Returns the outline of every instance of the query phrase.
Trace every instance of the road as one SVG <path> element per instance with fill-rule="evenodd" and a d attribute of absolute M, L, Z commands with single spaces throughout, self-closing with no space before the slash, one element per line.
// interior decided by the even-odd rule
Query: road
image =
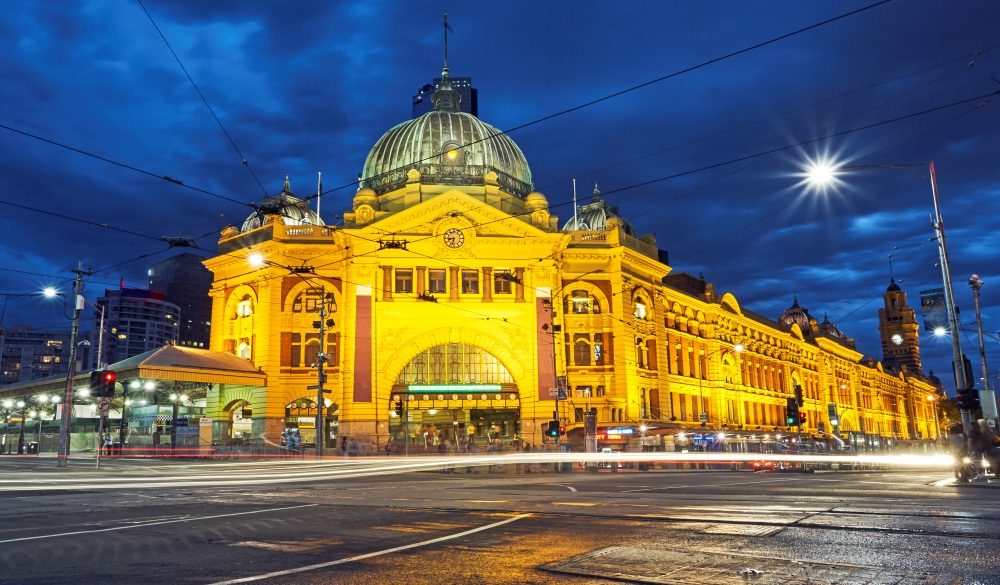
<path fill-rule="evenodd" d="M 1000 583 L 1000 488 L 989 485 L 955 485 L 945 470 L 778 472 L 683 471 L 547 474 L 486 473 L 486 469 L 368 475 L 389 462 L 339 461 L 223 462 L 107 461 L 99 472 L 78 461 L 66 471 L 0 458 L 0 584 L 211 584 L 232 583 L 289 584 L 556 583 L 583 584 L 620 582 L 696 584 L 757 583 Z M 213 485 L 226 479 L 239 481 L 234 485 Z"/>

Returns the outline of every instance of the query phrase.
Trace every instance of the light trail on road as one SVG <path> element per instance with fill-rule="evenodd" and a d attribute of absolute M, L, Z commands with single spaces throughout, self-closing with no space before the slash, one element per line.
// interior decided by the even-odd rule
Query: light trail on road
<path fill-rule="evenodd" d="M 147 477 L 122 477 L 122 469 L 111 470 L 98 477 L 66 477 L 65 472 L 46 473 L 34 468 L 30 478 L 6 478 L 0 488 L 0 492 L 23 491 L 161 488 L 166 487 L 200 487 L 300 483 L 482 466 L 515 465 L 538 465 L 566 463 L 607 465 L 629 463 L 674 464 L 735 464 L 758 461 L 811 464 L 834 464 L 852 466 L 875 465 L 901 467 L 951 469 L 955 460 L 949 455 L 811 455 L 743 453 L 647 453 L 530 453 L 476 456 L 437 456 L 303 459 L 292 461 L 220 464 L 211 464 L 210 473 L 201 473 L 202 465 L 171 466 L 173 475 L 158 476 L 154 480 Z"/>

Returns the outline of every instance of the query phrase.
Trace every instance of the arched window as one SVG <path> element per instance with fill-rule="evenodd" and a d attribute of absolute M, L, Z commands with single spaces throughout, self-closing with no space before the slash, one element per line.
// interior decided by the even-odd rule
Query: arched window
<path fill-rule="evenodd" d="M 495 356 L 476 346 L 457 343 L 436 346 L 423 351 L 416 355 L 405 365 L 396 378 L 396 385 L 447 383 L 454 384 L 514 384 L 513 378 L 507 369 Z"/>

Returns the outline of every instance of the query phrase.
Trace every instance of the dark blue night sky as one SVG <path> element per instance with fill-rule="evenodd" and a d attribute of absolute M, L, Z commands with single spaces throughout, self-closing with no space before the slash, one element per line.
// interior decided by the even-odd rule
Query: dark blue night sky
<path fill-rule="evenodd" d="M 537 190 L 547 195 L 561 221 L 571 214 L 573 177 L 581 200 L 589 198 L 595 183 L 641 234 L 654 233 L 676 272 L 704 273 L 720 292 L 732 291 L 743 306 L 775 319 L 796 297 L 820 321 L 826 312 L 867 354 L 880 358 L 876 313 L 892 273 L 919 312 L 919 291 L 942 285 L 929 217 L 933 211 L 930 182 L 910 174 L 877 168 L 844 175 L 838 189 L 818 193 L 804 188 L 797 174 L 805 161 L 823 156 L 858 164 L 936 163 L 960 319 L 969 332 L 962 343 L 979 373 L 969 275 L 983 278 L 983 315 L 992 373 L 1000 370 L 1000 158 L 1000 9 L 994 0 L 937 1 L 749 2 L 326 2 L 69 0 L 9 3 L 0 17 L 0 210 L 0 294 L 9 295 L 67 283 L 79 261 L 96 271 L 85 289 L 90 300 L 121 282 L 144 287 L 148 265 L 175 253 L 159 237 L 195 238 L 208 255 L 225 225 L 242 223 L 253 202 L 280 191 L 286 172 L 296 195 L 314 194 L 318 170 L 324 179 L 323 216 L 330 225 L 350 204 L 367 151 L 386 130 L 410 117 L 410 97 L 442 71 L 442 12 L 449 13 L 449 64 L 453 76 L 471 76 L 478 91 L 480 119 L 511 134 L 530 162 Z M 69 329 L 62 310 L 37 297 L 10 298 L 3 323 Z M 924 364 L 950 383 L 950 342 L 923 335 Z M 654 83 L 547 120 L 539 120 L 660 78 Z M 230 136 L 225 134 L 184 72 L 185 68 Z"/>

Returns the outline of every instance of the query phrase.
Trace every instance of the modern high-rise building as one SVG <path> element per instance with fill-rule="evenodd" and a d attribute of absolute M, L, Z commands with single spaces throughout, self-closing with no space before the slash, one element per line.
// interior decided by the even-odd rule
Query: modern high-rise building
<path fill-rule="evenodd" d="M 180 307 L 181 318 L 178 345 L 201 348 L 208 348 L 210 339 L 212 302 L 209 293 L 213 280 L 213 275 L 203 264 L 204 257 L 196 254 L 185 252 L 151 265 L 148 272 L 150 290 L 161 292 L 166 295 L 166 300 Z"/>
<path fill-rule="evenodd" d="M 165 293 L 139 288 L 105 289 L 105 295 L 97 299 L 97 309 L 94 313 L 95 324 L 100 322 L 102 309 L 104 313 L 103 364 L 111 364 L 167 345 L 176 344 L 179 339 L 181 312 L 179 306 L 168 301 Z"/>
<path fill-rule="evenodd" d="M 54 331 L 34 329 L 24 326 L 9 327 L 0 327 L 0 386 L 25 382 L 53 376 L 64 376 L 68 373 L 71 333 L 67 331 Z"/>
<path fill-rule="evenodd" d="M 467 113 L 478 118 L 478 94 L 477 89 L 472 87 L 472 77 L 449 77 L 452 89 L 457 93 L 460 99 L 458 106 L 459 111 Z M 433 93 L 440 87 L 442 78 L 436 77 L 431 84 L 427 84 L 419 88 L 417 94 L 412 97 L 412 118 L 416 119 L 426 113 L 434 110 Z"/>

